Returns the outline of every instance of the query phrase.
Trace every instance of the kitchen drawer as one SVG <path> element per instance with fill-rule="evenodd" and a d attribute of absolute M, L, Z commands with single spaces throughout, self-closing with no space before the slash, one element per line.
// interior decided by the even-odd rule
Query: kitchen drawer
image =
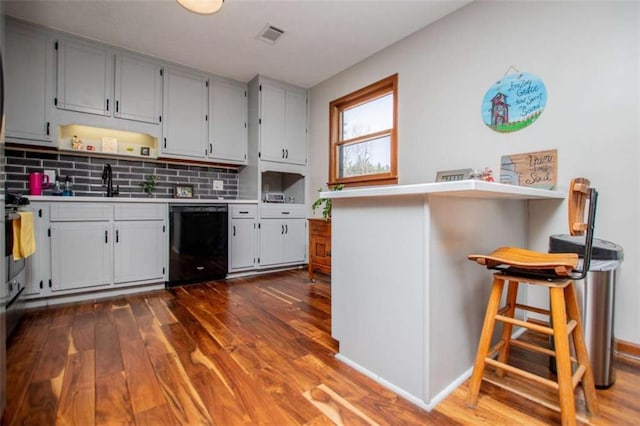
<path fill-rule="evenodd" d="M 117 221 L 129 220 L 133 221 L 138 220 L 166 220 L 167 214 L 166 205 L 154 203 L 136 203 L 132 204 L 120 204 L 114 206 L 114 219 Z"/>
<path fill-rule="evenodd" d="M 253 218 L 257 217 L 257 205 L 230 205 L 231 218 Z"/>
<path fill-rule="evenodd" d="M 306 209 L 304 205 L 290 204 L 282 204 L 274 205 L 271 204 L 267 205 L 262 205 L 260 209 L 260 218 L 306 218 Z"/>
<path fill-rule="evenodd" d="M 113 212 L 113 206 L 100 203 L 59 202 L 57 203 L 52 203 L 50 210 L 50 222 L 85 221 L 108 221 L 112 218 Z"/>

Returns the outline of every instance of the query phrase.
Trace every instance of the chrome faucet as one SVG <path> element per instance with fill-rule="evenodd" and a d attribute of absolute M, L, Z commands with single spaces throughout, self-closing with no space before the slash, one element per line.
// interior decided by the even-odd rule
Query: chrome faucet
<path fill-rule="evenodd" d="M 119 194 L 119 185 L 117 185 L 115 190 L 113 187 L 112 169 L 109 164 L 105 164 L 103 170 L 102 175 L 102 179 L 103 187 L 106 187 L 106 197 L 112 197 Z"/>

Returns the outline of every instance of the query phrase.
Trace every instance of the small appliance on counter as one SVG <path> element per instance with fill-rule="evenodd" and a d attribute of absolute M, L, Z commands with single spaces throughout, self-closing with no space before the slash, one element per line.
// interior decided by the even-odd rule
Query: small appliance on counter
<path fill-rule="evenodd" d="M 263 197 L 263 201 L 266 203 L 285 203 L 286 199 L 285 195 L 283 193 L 275 192 L 265 192 Z"/>

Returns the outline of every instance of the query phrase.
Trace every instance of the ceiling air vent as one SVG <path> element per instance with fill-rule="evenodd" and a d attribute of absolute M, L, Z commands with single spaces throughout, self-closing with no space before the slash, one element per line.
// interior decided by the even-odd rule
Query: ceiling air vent
<path fill-rule="evenodd" d="M 275 44 L 276 41 L 283 35 L 285 31 L 269 24 L 268 24 L 259 35 L 258 38 L 263 41 L 270 44 Z"/>

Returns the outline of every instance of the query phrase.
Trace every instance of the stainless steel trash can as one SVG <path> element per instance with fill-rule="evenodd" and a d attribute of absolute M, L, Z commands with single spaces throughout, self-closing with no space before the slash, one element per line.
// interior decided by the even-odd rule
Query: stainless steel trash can
<path fill-rule="evenodd" d="M 623 248 L 616 244 L 602 239 L 594 239 L 592 259 L 587 276 L 582 280 L 576 281 L 575 284 L 585 337 L 585 341 L 591 364 L 596 388 L 606 389 L 615 383 L 614 357 L 614 335 L 615 291 L 616 283 L 619 279 L 620 271 L 623 258 Z M 549 252 L 577 252 L 581 258 L 584 254 L 584 238 L 565 235 L 554 235 L 550 237 Z M 552 356 L 550 363 L 550 369 L 555 373 L 555 360 Z"/>

